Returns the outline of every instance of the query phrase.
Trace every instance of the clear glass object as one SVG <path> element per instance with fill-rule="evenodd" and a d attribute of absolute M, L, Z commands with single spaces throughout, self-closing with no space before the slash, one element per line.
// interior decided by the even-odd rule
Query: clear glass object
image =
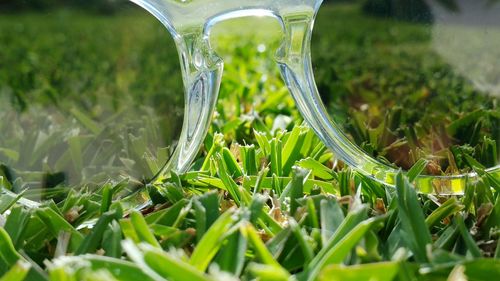
<path fill-rule="evenodd" d="M 323 142 L 335 152 L 336 156 L 358 171 L 388 185 L 393 185 L 395 175 L 402 167 L 377 159 L 358 144 L 340 123 L 324 104 L 315 82 L 311 57 L 311 40 L 315 19 L 323 0 L 242 0 L 238 1 L 226 0 L 186 1 L 164 0 L 131 0 L 150 12 L 164 24 L 175 39 L 180 55 L 186 92 L 186 110 L 183 134 L 181 138 L 184 145 L 178 149 L 169 167 L 181 172 L 186 170 L 207 131 L 211 114 L 217 96 L 223 64 L 221 59 L 212 50 L 209 41 L 211 28 L 220 21 L 245 16 L 270 16 L 276 18 L 281 25 L 284 33 L 283 42 L 276 55 L 276 59 L 284 79 L 302 115 Z M 499 90 L 498 51 L 499 33 L 497 4 L 486 1 L 473 2 L 461 1 L 446 3 L 439 1 L 427 1 L 428 13 L 434 17 L 429 25 L 432 35 L 433 53 L 442 57 L 446 65 L 487 95 L 494 96 L 488 102 L 493 103 L 487 110 L 491 114 L 489 139 L 495 142 L 492 160 L 486 164 L 486 171 L 497 177 L 499 176 L 498 155 L 498 111 L 496 100 Z M 467 180 L 474 180 L 477 176 L 474 171 L 458 170 L 452 173 L 446 172 L 422 175 L 415 182 L 418 189 L 425 193 L 456 194 L 463 193 Z M 410 5 L 410 12 L 419 16 L 430 16 L 416 11 Z M 433 160 L 433 155 L 425 155 L 419 147 L 423 159 Z M 397 157 L 413 157 L 415 163 L 418 157 L 410 154 L 401 154 Z M 443 124 L 455 121 L 442 119 Z M 438 140 L 431 135 L 430 143 Z M 345 22 L 340 24 L 357 24 L 354 22 Z M 343 42 L 328 42 L 334 44 Z"/>

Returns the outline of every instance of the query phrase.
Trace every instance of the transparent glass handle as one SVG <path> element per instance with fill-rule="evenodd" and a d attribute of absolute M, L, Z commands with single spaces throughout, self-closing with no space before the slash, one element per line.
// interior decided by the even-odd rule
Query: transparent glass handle
<path fill-rule="evenodd" d="M 183 128 L 176 149 L 168 162 L 157 175 L 165 175 L 170 169 L 179 173 L 186 172 L 194 159 L 200 147 L 209 128 L 219 91 L 223 69 L 223 62 L 211 49 L 208 36 L 204 31 L 204 24 L 196 24 L 190 27 L 179 30 L 172 25 L 168 16 L 168 2 L 164 1 L 130 0 L 146 10 L 158 19 L 167 29 L 175 40 L 179 55 L 183 78 L 185 99 Z"/>
<path fill-rule="evenodd" d="M 208 38 L 204 36 L 201 29 L 176 38 L 176 42 L 180 57 L 185 91 L 185 106 L 183 127 L 177 148 L 169 162 L 164 169 L 162 173 L 169 169 L 182 173 L 188 169 L 190 164 L 194 159 L 208 131 L 217 99 L 220 86 L 223 69 L 223 62 L 211 49 L 209 43 Z"/>
<path fill-rule="evenodd" d="M 380 180 L 385 180 L 386 175 L 380 175 L 382 171 L 394 174 L 396 170 L 375 161 L 364 153 L 361 149 L 356 146 L 352 145 L 350 141 L 341 130 L 341 127 L 332 120 L 324 106 L 316 86 L 312 67 L 310 47 L 310 43 L 314 21 L 314 15 L 301 15 L 284 16 L 285 35 L 283 43 L 277 53 L 276 59 L 279 65 L 283 77 L 294 99 L 297 106 L 303 117 L 315 131 L 318 136 L 328 147 L 332 148 L 338 157 L 348 164 L 354 167 L 365 166 L 364 171 L 377 176 Z"/>
<path fill-rule="evenodd" d="M 342 131 L 341 127 L 331 119 L 321 100 L 315 81 L 312 67 L 310 47 L 315 15 L 299 14 L 283 15 L 282 19 L 285 30 L 285 36 L 276 58 L 283 77 L 295 101 L 298 108 L 306 122 L 310 125 L 321 140 L 335 152 L 336 156 L 361 173 L 376 180 L 384 185 L 395 185 L 395 176 L 399 170 L 384 164 L 370 157 L 356 145 L 352 143 Z M 422 193 L 453 194 L 463 194 L 468 182 L 478 180 L 478 176 L 475 172 L 463 175 L 449 176 L 420 176 L 415 181 L 415 185 L 418 191 Z M 496 167 L 485 171 L 497 176 L 500 174 L 500 169 Z"/>

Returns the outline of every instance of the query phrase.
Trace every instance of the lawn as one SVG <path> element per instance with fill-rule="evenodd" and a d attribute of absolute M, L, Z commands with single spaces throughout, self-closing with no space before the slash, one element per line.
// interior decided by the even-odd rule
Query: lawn
<path fill-rule="evenodd" d="M 137 142 L 127 148 L 138 177 L 127 180 L 110 182 L 78 191 L 61 184 L 57 177 L 22 192 L 44 160 L 35 150 L 27 152 L 22 148 L 33 146 L 45 153 L 51 148 L 34 146 L 34 133 L 27 130 L 16 139 L 0 138 L 0 148 L 19 146 L 18 150 L 0 150 L 12 165 L 30 170 L 18 177 L 3 163 L 0 180 L 0 271 L 1 280 L 378 280 L 493 280 L 500 279 L 499 225 L 500 221 L 500 178 L 483 172 L 482 166 L 498 165 L 499 110 L 496 99 L 479 93 L 465 78 L 448 69 L 430 47 L 431 31 L 423 25 L 395 22 L 364 17 L 354 5 L 326 6 L 319 16 L 313 42 L 315 71 L 324 101 L 355 142 L 377 158 L 411 170 L 407 176 L 398 175 L 395 189 L 383 186 L 343 165 L 303 122 L 271 58 L 279 43 L 279 26 L 272 21 L 240 20 L 214 30 L 214 46 L 225 62 L 223 82 L 211 129 L 189 173 L 166 175 L 152 182 L 145 181 L 169 154 L 163 150 L 159 153 L 153 149 L 175 137 L 182 119 L 182 83 L 174 44 L 160 25 L 144 13 L 131 9 L 107 17 L 67 10 L 52 11 L 48 16 L 34 13 L 0 15 L 0 94 L 4 108 L 32 112 L 38 121 L 48 116 L 44 108 L 55 108 L 73 116 L 94 139 L 109 129 L 121 123 L 133 128 L 151 119 L 164 126 L 136 135 Z M 473 169 L 482 175 L 476 182 L 468 181 L 463 197 L 417 194 L 411 183 L 419 173 L 450 174 Z M 70 165 L 79 172 L 77 163 L 96 156 L 78 153 L 79 146 L 68 146 L 53 159 L 54 166 L 68 164 L 67 156 L 82 155 Z M 37 208 L 26 208 L 19 197 L 2 189 L 23 193 L 24 197 L 46 199 Z M 429 144 L 429 134 L 438 130 L 451 141 L 439 149 Z M 130 206 L 151 197 L 154 205 L 140 211 L 130 211 Z M 98 103 L 108 103 L 120 113 L 119 118 L 99 110 Z M 0 131 L 6 136 L 12 129 L 9 122 L 1 122 Z M 131 186 L 142 191 L 129 198 Z M 5 121 L 8 115 L 4 109 L 0 114 Z M 401 158 L 402 151 L 413 158 Z M 432 166 L 419 158 L 431 159 Z M 137 103 L 154 107 L 154 111 Z"/>
<path fill-rule="evenodd" d="M 397 22 L 393 20 L 367 17 L 357 5 L 337 5 L 326 7 L 319 16 L 316 24 L 317 30 L 313 46 L 313 52 L 319 89 L 337 121 L 344 126 L 354 141 L 370 154 L 384 162 L 409 169 L 421 158 L 431 161 L 424 173 L 437 175 L 462 173 L 470 170 L 464 158 L 471 156 L 487 167 L 498 165 L 500 149 L 500 110 L 498 106 L 498 89 L 490 89 L 499 83 L 487 76 L 499 76 L 498 68 L 488 68 L 486 61 L 495 60 L 500 54 L 486 44 L 500 44 L 500 29 L 496 26 L 487 28 L 455 26 L 438 22 L 432 25 Z M 481 37 L 484 32 L 489 32 L 488 40 Z M 477 76 L 485 77 L 479 83 Z"/>

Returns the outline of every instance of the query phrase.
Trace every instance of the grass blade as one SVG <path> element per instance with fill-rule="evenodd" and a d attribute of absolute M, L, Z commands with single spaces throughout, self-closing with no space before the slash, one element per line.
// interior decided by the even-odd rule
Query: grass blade
<path fill-rule="evenodd" d="M 466 227 L 462 216 L 458 214 L 455 218 L 455 222 L 458 227 L 458 229 L 467 247 L 467 248 L 473 257 L 478 258 L 482 257 L 482 255 L 481 251 L 472 237 L 468 231 Z"/>
<path fill-rule="evenodd" d="M 23 241 L 23 236 L 30 218 L 31 212 L 27 211 L 24 207 L 19 206 L 11 209 L 11 212 L 6 221 L 4 228 L 11 238 L 13 243 L 16 248 L 20 247 Z"/>
<path fill-rule="evenodd" d="M 408 246 L 414 254 L 416 260 L 420 262 L 428 262 L 427 251 L 427 245 L 431 244 L 431 237 L 418 200 L 416 192 L 409 182 L 407 178 L 406 179 L 400 171 L 396 177 L 397 200 L 398 206 L 398 213 L 402 227 L 405 232 L 407 240 L 406 241 L 410 244 Z"/>
<path fill-rule="evenodd" d="M 212 260 L 222 246 L 222 243 L 230 233 L 228 233 L 233 226 L 237 219 L 233 211 L 227 211 L 219 217 L 216 221 L 205 234 L 200 241 L 191 256 L 189 263 L 197 269 L 201 271 L 205 271 Z"/>
<path fill-rule="evenodd" d="M 84 239 L 83 235 L 79 232 L 69 223 L 62 217 L 52 209 L 46 207 L 42 208 L 36 210 L 36 215 L 42 220 L 53 236 L 53 237 L 57 237 L 62 230 L 71 234 L 70 245 L 70 251 L 74 251 L 80 246 Z"/>
<path fill-rule="evenodd" d="M 211 279 L 191 265 L 182 259 L 174 256 L 159 249 L 146 244 L 142 244 L 138 247 L 131 240 L 125 240 L 122 245 L 130 258 L 141 267 L 150 278 L 156 281 L 162 281 L 166 280 L 179 281 L 187 280 L 194 281 L 206 281 Z"/>
<path fill-rule="evenodd" d="M 265 245 L 260 238 L 255 229 L 251 224 L 247 224 L 240 228 L 241 233 L 248 239 L 260 261 L 264 264 L 268 266 L 268 268 L 272 267 L 278 276 L 289 276 L 288 272 L 276 261 Z"/>
<path fill-rule="evenodd" d="M 20 260 L 8 271 L 8 272 L 1 277 L 0 276 L 0 281 L 21 281 L 25 280 L 26 277 L 31 268 L 31 267 L 30 263 Z"/>
<path fill-rule="evenodd" d="M 309 280 L 307 281 L 315 280 L 322 269 L 326 266 L 330 264 L 334 264 L 341 263 L 345 259 L 352 249 L 365 235 L 371 228 L 374 223 L 378 221 L 373 217 L 358 224 L 342 238 L 338 242 L 333 245 L 322 255 L 321 259 L 316 259 L 307 267 L 306 276 L 307 276 L 304 280 Z"/>
<path fill-rule="evenodd" d="M 87 253 L 91 253 L 96 251 L 100 243 L 103 238 L 104 233 L 108 227 L 109 224 L 114 220 L 121 218 L 122 213 L 115 210 L 111 211 L 103 214 L 92 229 L 92 231 L 83 241 L 78 249 L 75 253 L 77 255 L 81 255 Z"/>
<path fill-rule="evenodd" d="M 240 276 L 244 267 L 245 263 L 245 257 L 247 249 L 248 240 L 239 232 L 235 232 L 229 236 L 227 240 L 227 244 L 222 248 L 216 258 L 216 262 L 219 266 L 221 270 L 231 273 L 235 276 Z"/>
<path fill-rule="evenodd" d="M 428 161 L 424 159 L 421 159 L 417 161 L 408 172 L 407 175 L 409 182 L 413 182 L 425 169 L 428 164 Z"/>
<path fill-rule="evenodd" d="M 154 236 L 142 214 L 136 211 L 130 213 L 130 220 L 136 232 L 139 239 L 139 241 L 145 242 L 155 247 L 160 248 L 160 244 L 159 243 Z"/>
<path fill-rule="evenodd" d="M 351 266 L 335 265 L 331 265 L 322 270 L 319 276 L 318 280 L 323 281 L 356 281 L 360 280 L 381 281 L 390 281 L 394 280 L 398 272 L 399 268 L 399 263 L 393 262 L 383 262 L 381 263 L 366 264 L 360 265 Z"/>
<path fill-rule="evenodd" d="M 333 200 L 321 200 L 320 204 L 321 224 L 321 228 L 322 242 L 325 246 L 327 243 L 334 234 L 339 226 L 341 225 L 345 217 L 343 212 L 337 201 L 332 199 Z"/>
<path fill-rule="evenodd" d="M 440 206 L 428 216 L 425 220 L 427 227 L 430 229 L 436 224 L 438 223 L 445 218 L 453 215 L 463 209 L 463 208 L 456 199 L 455 197 L 452 197 Z"/>
<path fill-rule="evenodd" d="M 3 228 L 0 228 L 0 276 L 4 274 L 9 271 L 12 266 L 20 259 L 20 255 L 16 251 L 8 234 Z"/>

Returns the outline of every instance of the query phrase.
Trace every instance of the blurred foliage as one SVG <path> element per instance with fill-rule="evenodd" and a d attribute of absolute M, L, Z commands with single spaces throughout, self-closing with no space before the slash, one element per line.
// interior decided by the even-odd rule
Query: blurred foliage
<path fill-rule="evenodd" d="M 176 140 L 182 123 L 184 102 L 181 75 L 175 47 L 163 26 L 137 7 L 134 13 L 124 12 L 118 17 L 112 19 L 106 15 L 91 15 L 73 10 L 64 10 L 48 13 L 7 14 L 0 16 L 0 97 L 2 101 L 0 115 L 4 122 L 0 126 L 4 137 L 0 138 L 0 158 L 4 164 L 14 169 L 4 169 L 0 174 L 15 180 L 17 172 L 31 171 L 30 175 L 24 174 L 24 178 L 37 183 L 40 179 L 37 173 L 43 169 L 56 173 L 66 171 L 71 178 L 82 173 L 82 164 L 92 163 L 94 167 L 101 167 L 110 161 L 105 155 L 117 155 L 121 150 L 120 159 L 114 159 L 113 168 L 125 166 L 139 176 L 138 180 L 151 177 L 166 160 L 165 151 L 159 154 L 157 144 L 170 145 L 172 140 Z M 48 187 L 60 184 L 64 179 L 50 176 L 41 186 Z M 29 121 L 17 120 L 13 110 L 22 111 Z M 13 190 L 21 190 L 26 182 L 14 180 Z M 145 157 L 145 153 L 159 156 L 161 164 L 155 164 L 153 158 Z M 96 147 L 105 143 L 113 145 L 100 152 Z M 74 161 L 67 161 L 70 154 Z M 24 171 L 13 171 L 17 168 Z"/>
<path fill-rule="evenodd" d="M 341 4 L 322 7 L 315 24 L 312 47 L 313 62 L 318 89 L 334 118 L 339 124 L 343 124 L 353 141 L 373 156 L 384 162 L 408 169 L 422 157 L 431 161 L 427 174 L 455 174 L 470 169 L 463 155 L 472 156 L 488 167 L 498 165 L 500 149 L 500 111 L 497 98 L 477 89 L 473 83 L 464 77 L 434 49 L 433 26 L 396 20 L 388 18 L 368 17 L 362 12 L 359 5 Z M 483 76 L 490 73 L 482 70 Z"/>
<path fill-rule="evenodd" d="M 460 10 L 459 3 L 457 0 L 363 0 L 363 11 L 368 14 L 376 16 L 423 23 L 429 23 L 433 21 L 433 16 L 429 4 L 435 5 L 436 4 L 450 11 L 456 12 Z M 496 4 L 499 0 L 486 0 L 486 6 Z"/>
<path fill-rule="evenodd" d="M 77 7 L 91 11 L 108 14 L 115 12 L 122 7 L 123 7 L 123 3 L 128 2 L 127 0 L 0 0 L 0 12 L 17 12 L 25 10 L 42 11 L 47 10 L 52 8 L 69 7 Z"/>
<path fill-rule="evenodd" d="M 417 22 L 428 22 L 432 21 L 432 15 L 428 5 L 426 4 L 424 0 L 366 0 L 363 6 L 363 10 L 367 13 L 373 15 L 384 17 L 392 18 Z"/>
<path fill-rule="evenodd" d="M 402 20 L 407 20 L 417 22 L 428 22 L 432 21 L 432 15 L 430 9 L 424 0 L 366 0 L 363 5 L 363 9 L 366 13 L 378 16 L 394 18 Z"/>

